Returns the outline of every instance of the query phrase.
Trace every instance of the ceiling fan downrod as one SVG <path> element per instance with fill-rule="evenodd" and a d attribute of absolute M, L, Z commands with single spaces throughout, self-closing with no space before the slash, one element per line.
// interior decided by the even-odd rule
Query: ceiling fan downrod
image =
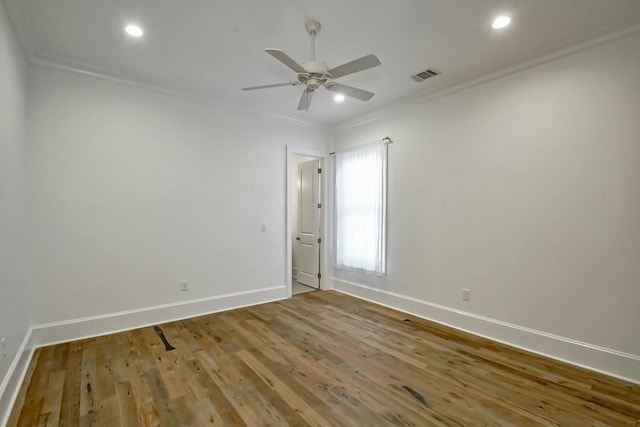
<path fill-rule="evenodd" d="M 315 61 L 316 60 L 315 51 L 315 42 L 317 33 L 320 31 L 321 25 L 319 22 L 315 21 L 308 21 L 306 24 L 306 28 L 311 37 L 311 61 Z"/>

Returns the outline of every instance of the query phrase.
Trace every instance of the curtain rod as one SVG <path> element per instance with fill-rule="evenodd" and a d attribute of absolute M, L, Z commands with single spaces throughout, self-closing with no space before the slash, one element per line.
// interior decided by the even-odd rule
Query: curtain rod
<path fill-rule="evenodd" d="M 381 139 L 385 145 L 388 144 L 392 144 L 393 142 L 393 140 L 389 137 L 385 137 Z M 330 152 L 329 155 L 331 156 L 337 154 L 334 152 Z"/>

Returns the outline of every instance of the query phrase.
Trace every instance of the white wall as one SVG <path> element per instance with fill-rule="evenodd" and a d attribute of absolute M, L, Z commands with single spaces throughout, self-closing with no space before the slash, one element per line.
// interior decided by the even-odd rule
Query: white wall
<path fill-rule="evenodd" d="M 298 165 L 307 161 L 316 160 L 315 158 L 298 155 L 292 155 L 291 176 L 291 184 L 292 188 L 291 201 L 291 216 L 292 238 L 292 273 L 294 278 L 297 277 L 297 262 L 299 251 L 299 243 L 296 239 L 298 236 L 298 196 L 299 186 Z"/>
<path fill-rule="evenodd" d="M 33 208 L 31 241 L 34 249 L 34 286 L 38 289 L 33 303 L 35 323 L 51 322 L 212 296 L 279 286 L 285 287 L 285 169 L 287 144 L 326 149 L 328 131 L 205 105 L 65 71 L 32 67 L 30 71 L 31 94 L 29 102 L 31 129 L 29 140 L 30 198 Z M 188 280 L 192 289 L 185 293 L 179 291 L 179 281 Z M 261 225 L 268 225 L 268 233 L 262 233 Z"/>
<path fill-rule="evenodd" d="M 436 99 L 389 112 L 369 122 L 344 126 L 336 133 L 337 149 L 390 136 L 396 141 L 389 149 L 388 274 L 384 278 L 334 271 L 335 277 L 438 305 L 635 355 L 636 380 L 640 382 L 640 308 L 640 119 L 640 37 L 637 33 L 600 45 Z M 471 289 L 472 302 L 461 301 L 461 288 Z M 337 284 L 358 293 L 358 287 Z"/>
<path fill-rule="evenodd" d="M 0 344 L 0 425 L 7 397 L 2 393 L 9 380 L 10 368 L 16 362 L 19 348 L 27 332 L 30 323 L 26 299 L 28 294 L 24 227 L 24 154 L 26 138 L 26 64 L 6 16 L 2 3 L 0 3 L 0 337 L 6 337 L 6 350 Z"/>

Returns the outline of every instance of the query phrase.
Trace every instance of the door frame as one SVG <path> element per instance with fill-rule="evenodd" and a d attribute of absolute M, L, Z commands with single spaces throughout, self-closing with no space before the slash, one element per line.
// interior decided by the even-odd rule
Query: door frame
<path fill-rule="evenodd" d="M 322 171 L 319 182 L 322 208 L 320 215 L 320 229 L 319 236 L 322 240 L 320 248 L 320 268 L 321 277 L 319 281 L 319 286 L 320 290 L 330 289 L 329 282 L 328 269 L 325 260 L 329 259 L 327 233 L 328 218 L 327 211 L 329 206 L 327 194 L 328 184 L 328 172 L 326 159 L 329 157 L 329 153 L 318 149 L 286 145 L 286 203 L 285 216 L 286 226 L 285 245 L 286 249 L 285 258 L 286 273 L 285 275 L 287 294 L 287 298 L 292 297 L 292 257 L 293 253 L 292 240 L 292 220 L 291 216 L 293 183 L 291 181 L 293 161 L 293 156 L 297 155 L 316 158 L 320 160 Z"/>

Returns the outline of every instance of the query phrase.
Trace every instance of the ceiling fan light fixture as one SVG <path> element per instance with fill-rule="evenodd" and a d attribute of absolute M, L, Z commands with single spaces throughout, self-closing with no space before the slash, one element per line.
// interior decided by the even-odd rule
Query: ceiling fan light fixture
<path fill-rule="evenodd" d="M 492 28 L 495 29 L 502 29 L 510 25 L 511 21 L 510 17 L 506 15 L 502 15 L 494 19 L 492 23 Z"/>
<path fill-rule="evenodd" d="M 337 103 L 341 103 L 345 100 L 345 96 L 343 94 L 339 93 L 334 96 L 334 101 Z"/>
<path fill-rule="evenodd" d="M 144 34 L 144 32 L 140 26 L 133 24 L 129 24 L 125 26 L 125 32 L 130 36 L 136 38 L 141 38 Z"/>

